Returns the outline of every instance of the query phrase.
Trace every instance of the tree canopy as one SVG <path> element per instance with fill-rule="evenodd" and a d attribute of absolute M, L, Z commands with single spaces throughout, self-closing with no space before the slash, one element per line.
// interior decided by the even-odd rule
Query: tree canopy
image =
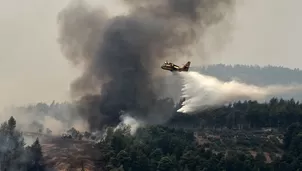
<path fill-rule="evenodd" d="M 32 146 L 25 146 L 24 139 L 22 133 L 15 128 L 17 123 L 14 117 L 10 117 L 8 121 L 1 124 L 0 131 L 0 170 L 13 171 L 44 171 L 44 166 L 40 164 L 42 160 L 42 156 L 41 147 L 38 138 Z"/>

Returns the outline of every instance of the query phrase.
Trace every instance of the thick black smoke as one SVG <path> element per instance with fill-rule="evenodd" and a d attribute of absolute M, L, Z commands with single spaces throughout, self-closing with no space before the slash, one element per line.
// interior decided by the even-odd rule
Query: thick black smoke
<path fill-rule="evenodd" d="M 172 60 L 178 59 L 188 52 L 188 47 L 196 42 L 208 27 L 219 22 L 224 19 L 224 12 L 230 12 L 234 4 L 233 0 L 126 0 L 122 1 L 129 7 L 129 12 L 125 15 L 110 17 L 102 10 L 98 8 L 93 8 L 89 6 L 82 1 L 73 1 L 59 14 L 60 36 L 59 40 L 65 57 L 74 64 L 78 65 L 84 69 L 82 76 L 73 82 L 71 86 L 73 96 L 81 98 L 80 103 L 81 109 L 90 123 L 91 129 L 96 129 L 100 128 L 106 124 L 115 124 L 119 121 L 120 111 L 124 111 L 129 112 L 137 117 L 149 119 L 156 116 L 155 113 L 159 107 L 163 113 L 166 109 L 158 106 L 158 93 L 164 88 L 157 86 L 162 84 L 157 80 L 155 72 L 160 69 L 160 64 L 167 59 Z M 164 104 L 160 102 L 161 106 Z"/>

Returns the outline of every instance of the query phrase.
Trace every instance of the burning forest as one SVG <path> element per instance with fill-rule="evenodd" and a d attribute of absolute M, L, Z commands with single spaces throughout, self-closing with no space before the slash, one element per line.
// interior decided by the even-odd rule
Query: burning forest
<path fill-rule="evenodd" d="M 190 55 L 190 48 L 200 41 L 208 28 L 224 20 L 227 13 L 232 13 L 234 5 L 234 0 L 164 0 L 149 1 L 145 0 L 125 0 L 119 3 L 129 10 L 124 15 L 110 16 L 100 8 L 91 6 L 83 1 L 73 1 L 64 9 L 60 13 L 58 17 L 59 28 L 59 42 L 64 56 L 75 66 L 83 70 L 83 74 L 71 84 L 71 95 L 78 103 L 80 113 L 83 118 L 88 121 L 91 130 L 99 130 L 108 125 L 118 125 L 123 112 L 135 119 L 148 123 L 156 124 L 165 122 L 172 115 L 173 105 L 163 106 L 159 98 L 165 88 L 161 78 L 162 74 L 158 74 L 155 69 L 163 61 L 167 59 L 179 60 L 186 56 Z"/>

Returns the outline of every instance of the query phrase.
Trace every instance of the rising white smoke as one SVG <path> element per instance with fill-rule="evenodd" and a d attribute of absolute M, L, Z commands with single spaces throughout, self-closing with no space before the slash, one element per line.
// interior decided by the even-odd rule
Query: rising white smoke
<path fill-rule="evenodd" d="M 276 95 L 287 92 L 292 91 L 302 91 L 302 85 L 292 85 L 288 86 L 274 85 L 263 87 L 259 87 L 254 85 L 250 85 L 236 81 L 223 82 L 213 77 L 205 75 L 195 72 L 185 72 L 183 73 L 179 73 L 180 77 L 183 79 L 182 98 L 186 98 L 178 112 L 187 113 L 192 113 L 200 111 L 210 107 L 215 107 L 223 105 L 228 103 L 235 102 L 241 100 L 256 100 L 261 101 L 270 96 Z"/>
<path fill-rule="evenodd" d="M 144 125 L 143 122 L 140 121 L 134 118 L 127 114 L 123 114 L 125 115 L 121 115 L 121 121 L 117 126 L 115 129 L 115 130 L 125 127 L 130 127 L 130 134 L 133 135 L 135 134 L 138 128 Z"/>

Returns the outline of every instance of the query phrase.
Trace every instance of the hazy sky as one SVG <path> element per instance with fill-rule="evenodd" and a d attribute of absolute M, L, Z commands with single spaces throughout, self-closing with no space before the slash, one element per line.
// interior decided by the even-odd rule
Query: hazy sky
<path fill-rule="evenodd" d="M 16 0 L 0 0 L 1 4 L 0 11 L 0 43 L 1 47 L 0 52 L 0 75 L 1 79 L 0 88 L 0 106 L 14 104 L 18 105 L 23 103 L 44 101 L 48 102 L 54 99 L 60 101 L 68 99 L 68 90 L 70 81 L 79 73 L 69 65 L 67 61 L 62 57 L 57 40 L 57 29 L 56 18 L 59 11 L 64 8 L 69 0 L 28 0 L 24 1 Z M 302 68 L 301 47 L 300 49 L 302 34 L 298 31 L 302 30 L 302 20 L 298 18 L 302 13 L 298 11 L 302 4 L 302 0 L 242 0 L 237 10 L 236 19 L 233 26 L 235 30 L 232 35 L 233 38 L 221 53 L 211 55 L 212 62 L 225 63 L 235 63 L 284 65 L 290 67 L 298 67 Z M 119 12 L 122 7 L 118 6 L 113 0 L 88 0 L 97 3 L 103 3 L 109 8 L 111 12 Z"/>
<path fill-rule="evenodd" d="M 302 26 L 302 21 L 300 17 L 302 13 L 300 9 L 302 2 L 301 0 L 242 0 L 241 3 L 237 9 L 236 16 L 234 23 L 234 28 L 233 37 L 225 48 L 216 60 L 213 61 L 217 62 L 226 63 L 234 64 L 232 63 L 255 64 L 264 65 L 268 64 L 286 66 L 292 68 L 302 68 L 302 32 L 301 34 Z"/>
<path fill-rule="evenodd" d="M 24 1 L 16 0 L 0 0 L 1 4 L 0 11 L 0 21 L 1 25 L 0 30 L 0 76 L 1 80 L 0 87 L 0 106 L 14 104 L 18 105 L 28 102 L 32 103 L 42 101 L 51 101 L 55 99 L 59 101 L 68 99 L 68 90 L 70 82 L 79 72 L 70 66 L 65 58 L 61 56 L 60 48 L 57 42 L 57 15 L 60 10 L 66 6 L 69 0 L 28 0 Z M 112 1 L 104 5 L 113 6 Z M 100 0 L 94 0 L 94 2 L 100 2 Z"/>

